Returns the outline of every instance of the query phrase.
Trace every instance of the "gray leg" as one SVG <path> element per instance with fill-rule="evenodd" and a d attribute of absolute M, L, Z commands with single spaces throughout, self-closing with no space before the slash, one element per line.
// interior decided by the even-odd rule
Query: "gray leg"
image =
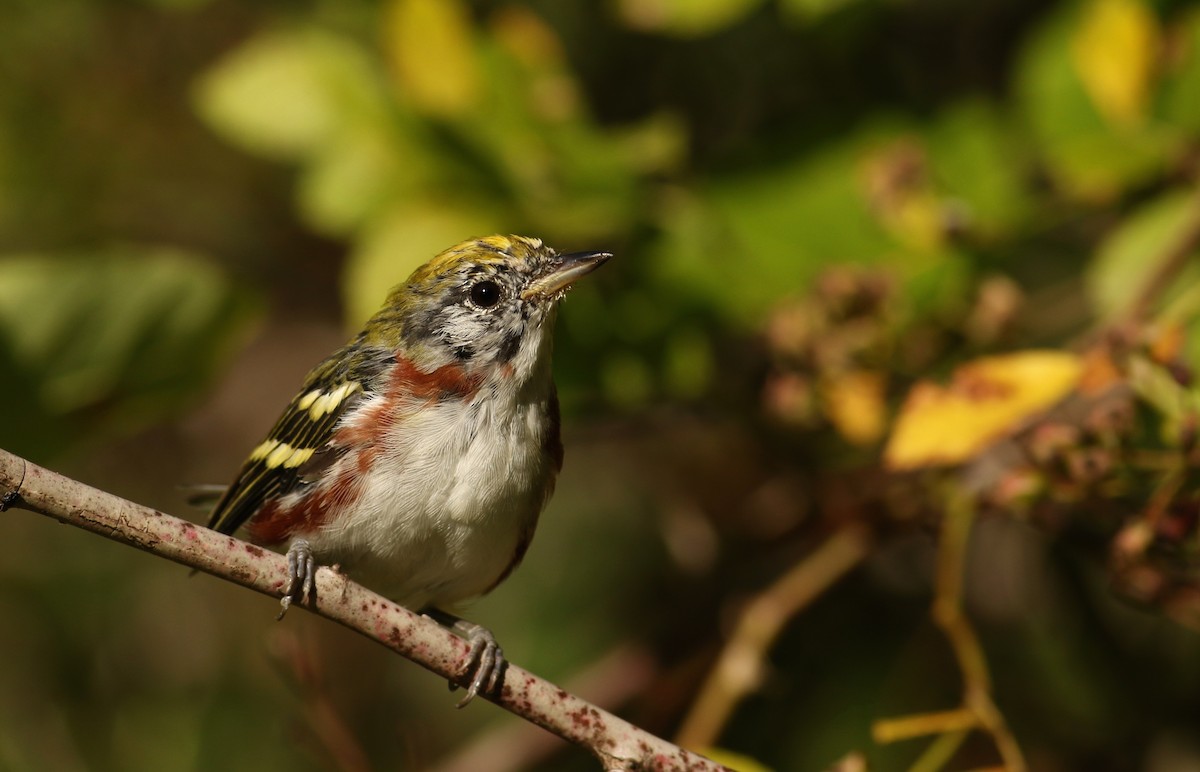
<path fill-rule="evenodd" d="M 436 609 L 429 609 L 424 613 L 431 618 L 467 640 L 471 644 L 467 667 L 474 670 L 474 675 L 465 695 L 457 704 L 457 708 L 463 708 L 479 694 L 495 694 L 502 685 L 504 672 L 507 666 L 502 650 L 489 630 L 478 624 L 473 623 L 449 613 Z M 456 684 L 450 683 L 451 690 L 457 688 Z"/>
<path fill-rule="evenodd" d="M 286 554 L 288 565 L 288 583 L 281 601 L 281 610 L 277 618 L 281 620 L 293 602 L 308 603 L 315 597 L 315 580 L 316 564 L 309 544 L 305 539 L 297 538 L 291 542 Z"/>

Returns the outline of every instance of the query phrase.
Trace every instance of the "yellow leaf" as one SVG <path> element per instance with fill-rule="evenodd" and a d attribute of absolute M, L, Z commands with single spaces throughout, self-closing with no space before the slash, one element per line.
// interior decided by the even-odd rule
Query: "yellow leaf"
<path fill-rule="evenodd" d="M 1031 350 L 1007 355 L 980 358 L 955 370 L 951 383 L 945 386 L 926 381 L 915 385 L 905 401 L 884 454 L 885 465 L 892 469 L 911 469 L 926 466 L 955 464 L 967 460 L 991 443 L 1015 432 L 1029 419 L 1056 403 L 1077 385 L 1082 369 L 1079 357 L 1065 352 Z"/>
<path fill-rule="evenodd" d="M 882 436 L 885 426 L 884 380 L 879 373 L 861 370 L 839 373 L 824 380 L 821 385 L 821 396 L 826 414 L 839 433 L 849 442 L 862 446 L 873 444 Z"/>
<path fill-rule="evenodd" d="M 1154 67 L 1160 50 L 1161 34 L 1157 20 L 1142 0 L 1092 0 L 1072 40 L 1071 50 L 1073 62 L 1086 91 L 1100 113 L 1112 123 L 1128 126 L 1138 126 L 1144 118 L 1150 94 Z"/>
<path fill-rule="evenodd" d="M 479 74 L 475 57 L 475 43 L 469 15 L 461 0 L 392 0 L 384 19 L 384 44 L 395 78 L 403 93 L 415 108 L 424 112 L 445 117 L 460 115 L 474 107 L 480 94 Z"/>

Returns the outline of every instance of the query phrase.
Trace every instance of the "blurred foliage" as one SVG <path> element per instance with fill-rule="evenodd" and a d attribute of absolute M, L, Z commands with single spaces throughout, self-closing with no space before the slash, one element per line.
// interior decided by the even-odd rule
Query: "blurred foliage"
<path fill-rule="evenodd" d="M 169 249 L 113 248 L 110 252 L 74 256 L 10 255 L 0 260 L 0 360 L 14 377 L 0 411 L 0 423 L 19 449 L 46 455 L 108 428 L 123 431 L 179 410 L 182 400 L 194 396 L 229 352 L 234 334 L 247 320 L 247 302 L 212 265 Z"/>
<path fill-rule="evenodd" d="M 993 695 L 1034 769 L 1176 769 L 1200 763 L 1196 434 L 1200 398 L 1190 376 L 1200 358 L 1200 11 L 1178 0 L 902 0 L 523 0 L 314 0 L 249 4 L 223 0 L 9 0 L 0 44 L 0 446 L 68 469 L 107 489 L 178 511 L 174 484 L 229 476 L 309 366 L 376 307 L 388 288 L 442 247 L 484 232 L 530 233 L 562 249 L 607 248 L 619 256 L 564 304 L 555 363 L 568 414 L 568 468 L 526 566 L 471 614 L 492 626 L 516 662 L 561 679 L 631 638 L 653 652 L 659 670 L 624 712 L 659 734 L 676 731 L 740 607 L 848 521 L 869 523 L 879 542 L 865 566 L 787 624 L 769 655 L 771 670 L 714 744 L 744 765 L 814 770 L 861 750 L 877 770 L 908 768 L 921 749 L 872 742 L 870 722 L 887 715 L 953 708 L 960 674 L 927 617 L 935 529 L 951 489 L 970 491 L 983 515 L 965 562 L 966 602 L 992 666 Z M 0 520 L 17 552 L 0 559 L 1 662 L 0 769 L 296 769 L 346 764 L 303 723 L 315 713 L 338 715 L 375 766 L 422 766 L 451 753 L 495 713 L 482 707 L 458 715 L 433 679 L 322 626 L 295 622 L 319 672 L 301 678 L 291 644 L 270 643 L 269 604 L 13 515 Z M 975 732 L 948 768 L 997 763 L 987 734 Z M 543 768 L 590 768 L 582 754 L 560 755 Z"/>

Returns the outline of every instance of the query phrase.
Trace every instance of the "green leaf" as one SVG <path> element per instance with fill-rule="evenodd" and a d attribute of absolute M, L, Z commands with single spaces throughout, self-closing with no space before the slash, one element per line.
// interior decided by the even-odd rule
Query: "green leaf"
<path fill-rule="evenodd" d="M 364 123 L 350 126 L 312 155 L 299 180 L 298 203 L 304 221 L 316 231 L 333 236 L 347 236 L 404 193 L 419 190 L 428 177 L 433 176 L 416 144 L 400 133 L 379 131 L 377 127 Z"/>
<path fill-rule="evenodd" d="M 140 248 L 72 256 L 17 255 L 0 258 L 0 360 L 6 360 L 8 374 L 0 384 L 0 427 L 52 426 L 51 434 L 14 437 L 12 442 L 52 450 L 94 428 L 139 423 L 163 414 L 199 392 L 232 347 L 250 315 L 246 297 L 233 289 L 213 265 L 173 249 Z"/>
<path fill-rule="evenodd" d="M 1200 414 L 1200 389 L 1183 387 L 1165 368 L 1141 356 L 1131 358 L 1129 381 L 1136 394 L 1158 412 L 1162 417 L 1161 431 L 1163 439 L 1169 443 L 1178 443 L 1183 435 L 1184 421 Z"/>
<path fill-rule="evenodd" d="M 836 264 L 863 264 L 883 266 L 906 280 L 919 280 L 928 287 L 944 284 L 928 274 L 959 273 L 961 259 L 947 243 L 920 244 L 884 227 L 870 203 L 862 172 L 863 162 L 874 150 L 902 134 L 892 122 L 869 127 L 844 140 L 817 148 L 802 156 L 776 160 L 771 164 L 714 179 L 693 196 L 681 190 L 667 200 L 663 208 L 664 237 L 655 250 L 654 268 L 660 281 L 676 290 L 682 286 L 726 317 L 743 324 L 756 325 L 775 302 L 805 290 L 809 282 L 825 267 Z"/>
<path fill-rule="evenodd" d="M 630 26 L 644 30 L 660 32 L 681 37 L 699 37 L 717 32 L 733 24 L 761 4 L 761 0 L 620 0 L 618 7 L 620 15 Z"/>
<path fill-rule="evenodd" d="M 1146 204 L 1128 216 L 1103 242 L 1086 276 L 1087 292 L 1098 314 L 1103 318 L 1112 318 L 1127 312 L 1134 300 L 1160 268 L 1164 260 L 1169 259 L 1172 246 L 1179 241 L 1184 230 L 1195 226 L 1198 205 L 1195 192 L 1187 190 L 1176 190 Z M 1167 304 L 1200 281 L 1200 262 L 1193 259 L 1175 279 L 1161 300 Z"/>
<path fill-rule="evenodd" d="M 385 92 L 363 49 L 352 41 L 318 29 L 281 30 L 256 37 L 226 57 L 200 80 L 194 93 L 198 114 L 227 139 L 254 153 L 280 160 L 298 160 L 323 148 L 346 122 L 361 120 L 363 114 L 380 114 L 386 110 Z"/>
<path fill-rule="evenodd" d="M 928 151 L 939 188 L 960 201 L 967 207 L 968 228 L 988 236 L 1000 235 L 1018 228 L 1028 215 L 1030 195 L 1025 182 L 1025 164 L 1005 116 L 992 104 L 981 100 L 967 100 L 953 106 L 940 115 L 926 133 Z"/>

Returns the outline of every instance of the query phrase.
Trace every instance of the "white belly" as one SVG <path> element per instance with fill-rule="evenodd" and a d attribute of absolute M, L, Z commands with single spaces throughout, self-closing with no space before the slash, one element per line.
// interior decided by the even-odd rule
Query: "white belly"
<path fill-rule="evenodd" d="M 307 537 L 319 562 L 339 565 L 350 577 L 410 608 L 419 609 L 427 605 L 447 606 L 488 591 L 511 565 L 522 537 L 531 532 L 549 494 L 556 472 L 544 448 L 546 409 L 541 401 L 492 407 L 491 413 L 477 403 L 446 402 L 427 406 L 397 422 L 397 428 L 385 440 L 356 500 L 334 520 Z"/>

